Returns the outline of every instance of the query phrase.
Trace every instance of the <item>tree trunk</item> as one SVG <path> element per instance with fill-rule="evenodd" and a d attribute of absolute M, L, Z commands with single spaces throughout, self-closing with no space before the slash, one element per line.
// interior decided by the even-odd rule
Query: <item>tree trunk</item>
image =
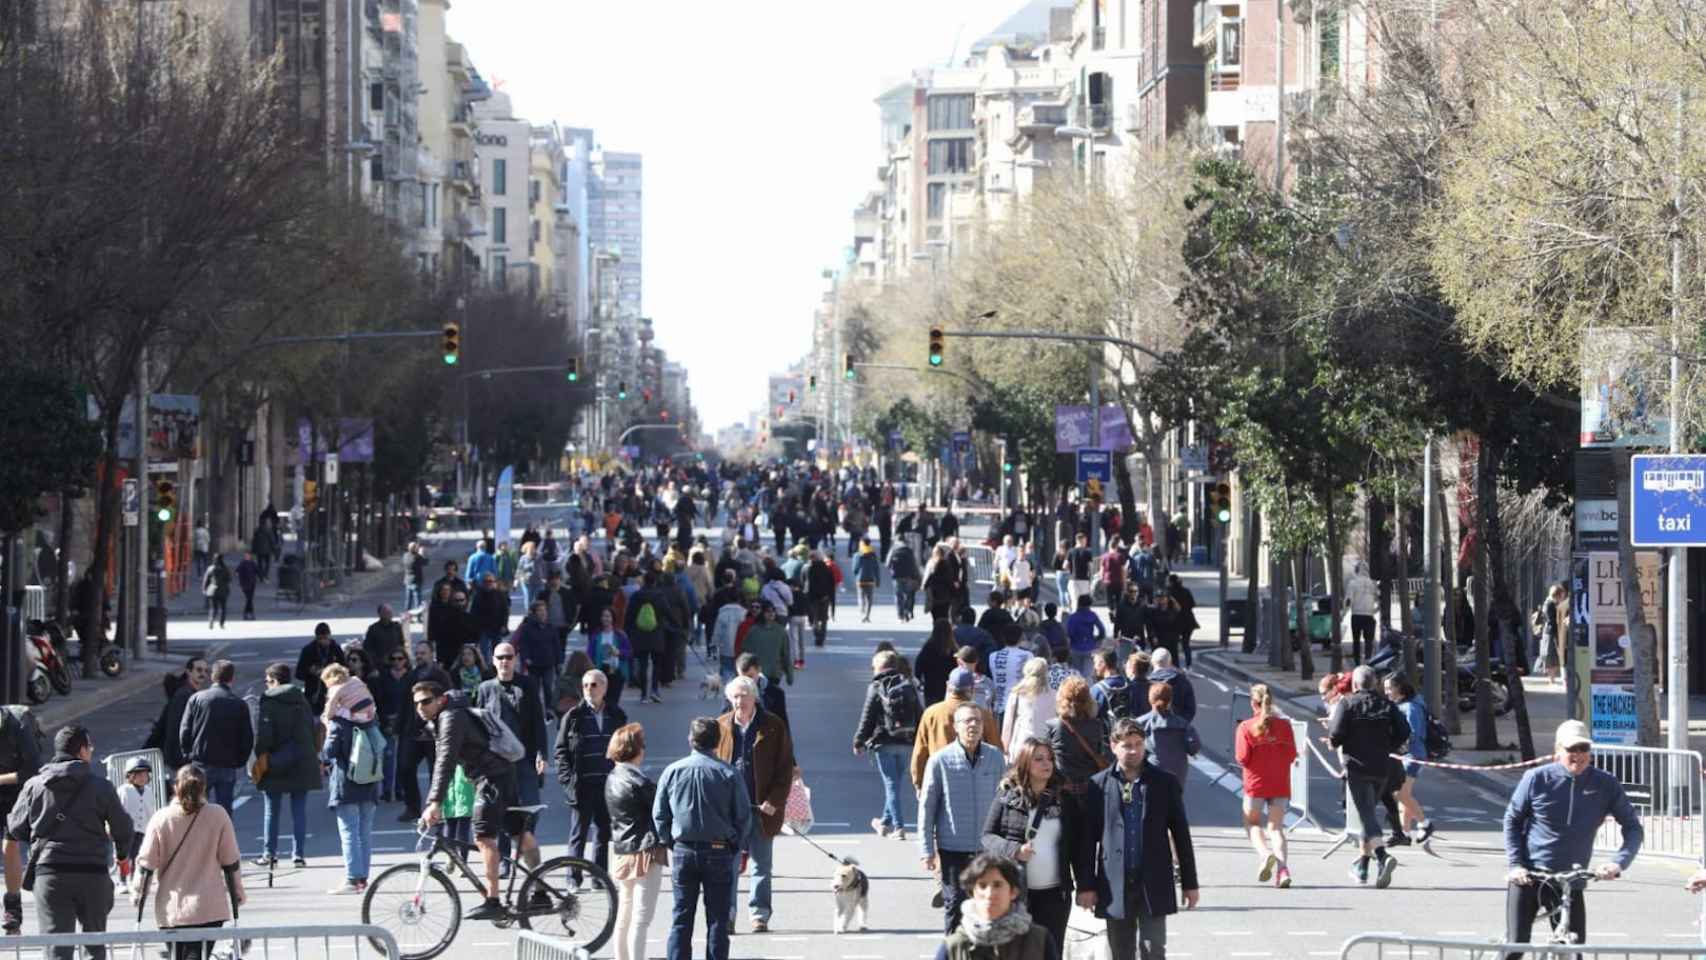
<path fill-rule="evenodd" d="M 1138 528 L 1137 507 L 1131 474 L 1125 456 L 1114 450 L 1109 456 L 1113 461 L 1114 473 L 1121 512 L 1120 538 L 1128 544 L 1136 543 Z"/>
<path fill-rule="evenodd" d="M 1429 548 L 1438 550 L 1438 583 L 1442 586 L 1445 600 L 1441 621 L 1444 640 L 1439 649 L 1440 654 L 1442 714 L 1450 733 L 1459 735 L 1462 731 L 1461 712 L 1458 705 L 1457 645 L 1458 641 L 1456 612 L 1457 596 L 1451 536 L 1450 514 L 1446 510 L 1447 502 L 1442 486 L 1435 484 L 1435 494 L 1440 543 Z"/>
<path fill-rule="evenodd" d="M 1313 654 L 1309 635 L 1306 590 L 1308 556 L 1306 552 L 1293 557 L 1290 565 L 1293 593 L 1296 598 L 1299 640 L 1298 647 L 1298 660 L 1301 680 L 1308 681 L 1314 678 Z"/>
<path fill-rule="evenodd" d="M 1396 571 L 1393 576 L 1398 587 L 1400 633 L 1403 639 L 1401 647 L 1401 668 L 1405 677 L 1414 689 L 1420 691 L 1422 687 L 1418 668 L 1417 645 L 1414 640 L 1416 633 L 1411 601 L 1407 588 L 1408 556 L 1409 552 L 1408 529 L 1402 498 L 1395 479 L 1394 486 L 1393 515 L 1396 541 Z M 1383 607 L 1387 606 L 1387 600 L 1383 597 Z"/>
<path fill-rule="evenodd" d="M 1652 625 L 1646 623 L 1643 599 L 1635 551 L 1630 534 L 1630 483 L 1629 454 L 1625 452 L 1619 455 L 1615 473 L 1619 516 L 1619 564 L 1627 633 L 1630 639 L 1633 662 L 1633 679 L 1637 718 L 1637 745 L 1658 747 L 1663 745 L 1659 733 L 1656 690 L 1657 669 L 1656 654 L 1656 634 Z"/>
<path fill-rule="evenodd" d="M 1147 507 L 1148 517 L 1156 542 L 1166 549 L 1166 534 L 1169 518 L 1162 500 L 1161 440 L 1156 431 L 1152 429 L 1146 416 L 1143 420 L 1142 440 L 1144 457 L 1144 469 L 1147 480 Z"/>
<path fill-rule="evenodd" d="M 1387 538 L 1385 529 L 1386 517 L 1399 515 L 1396 507 L 1389 513 L 1385 502 L 1379 496 L 1373 484 L 1365 485 L 1366 492 L 1366 523 L 1367 571 L 1377 581 L 1379 609 L 1377 616 L 1377 624 L 1380 630 L 1391 629 L 1390 611 L 1395 577 L 1399 577 L 1388 562 Z"/>
<path fill-rule="evenodd" d="M 1492 620 L 1489 597 L 1485 522 L 1486 508 L 1481 499 L 1490 495 L 1491 477 L 1486 458 L 1486 444 L 1477 439 L 1475 445 L 1477 453 L 1475 476 L 1477 508 L 1475 512 L 1476 542 L 1471 557 L 1475 642 L 1476 713 L 1475 750 L 1494 750 L 1500 748 L 1493 711 L 1490 671 L 1490 655 Z"/>
<path fill-rule="evenodd" d="M 1247 569 L 1248 573 L 1244 620 L 1245 624 L 1241 647 L 1242 653 L 1249 654 L 1255 652 L 1260 620 L 1260 566 L 1259 562 L 1260 524 L 1259 511 L 1252 506 L 1248 515 L 1250 535 L 1247 545 Z M 1254 503 L 1253 497 L 1247 502 Z M 1226 616 L 1223 607 L 1222 616 Z"/>
<path fill-rule="evenodd" d="M 120 483 L 117 476 L 117 458 L 110 447 L 103 454 L 96 476 L 96 532 L 90 562 L 95 578 L 94 603 L 83 612 L 85 636 L 98 639 L 101 635 L 101 614 L 107 603 L 107 571 L 110 561 L 110 542 L 114 535 L 119 504 Z M 98 675 L 99 642 L 82 645 L 83 677 L 92 679 Z M 116 438 L 118 434 L 119 405 L 109 404 L 104 410 L 110 409 L 105 418 L 105 437 Z M 146 623 L 137 625 L 137 635 L 146 638 Z M 119 571 L 122 577 L 127 571 Z M 141 482 L 147 478 L 137 478 Z"/>
<path fill-rule="evenodd" d="M 1509 692 L 1515 714 L 1519 747 L 1524 761 L 1535 758 L 1535 748 L 1521 675 L 1522 666 L 1515 631 L 1523 628 L 1523 621 L 1515 607 L 1505 566 L 1505 546 L 1493 467 L 1503 457 L 1504 449 L 1502 445 L 1495 451 L 1484 441 L 1481 448 L 1480 462 L 1477 474 L 1483 549 L 1491 578 L 1490 619 L 1505 631 L 1502 645 Z"/>
<path fill-rule="evenodd" d="M 1329 596 L 1331 623 L 1330 635 L 1332 639 L 1330 656 L 1333 672 L 1340 672 L 1344 669 L 1340 613 L 1343 600 L 1343 543 L 1336 513 L 1336 503 L 1331 484 L 1323 484 L 1318 492 L 1325 509 L 1327 566 L 1326 575 Z M 1353 639 L 1353 659 L 1360 665 L 1362 658 L 1359 644 Z"/>

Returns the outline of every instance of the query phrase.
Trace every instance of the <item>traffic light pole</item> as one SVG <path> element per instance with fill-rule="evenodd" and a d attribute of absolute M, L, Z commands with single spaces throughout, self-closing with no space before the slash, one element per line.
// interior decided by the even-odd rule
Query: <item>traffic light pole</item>
<path fill-rule="evenodd" d="M 148 415 L 147 347 L 139 352 L 136 376 L 136 392 L 134 401 L 135 423 L 135 467 L 139 493 L 139 515 L 136 527 L 134 559 L 131 570 L 127 574 L 136 588 L 130 596 L 130 633 L 128 644 L 130 657 L 141 658 L 146 645 L 149 602 L 148 576 L 150 570 L 149 529 L 151 514 L 150 494 L 152 487 L 148 475 L 147 427 Z"/>

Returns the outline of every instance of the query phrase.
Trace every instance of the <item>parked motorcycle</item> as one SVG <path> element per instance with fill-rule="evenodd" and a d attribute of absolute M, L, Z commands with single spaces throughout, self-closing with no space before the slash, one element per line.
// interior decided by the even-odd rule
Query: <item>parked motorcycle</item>
<path fill-rule="evenodd" d="M 31 632 L 44 632 L 63 661 L 76 662 L 81 656 L 81 650 L 76 658 L 71 656 L 69 640 L 70 636 L 58 620 L 51 618 L 42 621 L 32 620 L 29 625 Z M 125 666 L 124 651 L 122 647 L 114 643 L 104 634 L 100 638 L 101 648 L 97 658 L 100 670 L 106 676 L 114 679 L 123 673 Z M 107 624 L 103 618 L 103 628 Z"/>
<path fill-rule="evenodd" d="M 68 695 L 71 690 L 71 675 L 67 663 L 47 632 L 41 628 L 40 621 L 30 621 L 26 651 L 30 663 L 29 678 L 26 685 L 26 695 L 32 704 L 43 704 L 55 690 L 62 695 Z"/>
<path fill-rule="evenodd" d="M 1383 679 L 1402 666 L 1402 642 L 1418 643 L 1417 638 L 1407 638 L 1397 630 L 1382 630 L 1381 642 L 1367 663 Z M 1456 661 L 1458 705 L 1461 712 L 1473 712 L 1476 708 L 1476 695 L 1477 681 L 1473 664 L 1473 649 L 1459 646 Z M 1503 663 L 1495 659 L 1490 665 L 1489 681 L 1494 715 L 1504 715 L 1514 707 L 1509 687 L 1511 680 Z M 1426 664 L 1426 646 L 1418 649 L 1418 664 Z M 1442 638 L 1437 645 L 1443 647 L 1445 642 Z"/>

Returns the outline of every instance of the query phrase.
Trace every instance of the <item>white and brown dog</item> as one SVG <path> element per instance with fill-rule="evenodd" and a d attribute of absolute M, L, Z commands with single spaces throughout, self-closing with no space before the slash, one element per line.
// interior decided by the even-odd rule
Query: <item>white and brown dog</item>
<path fill-rule="evenodd" d="M 832 876 L 832 888 L 835 908 L 832 933 L 837 934 L 848 932 L 856 925 L 859 931 L 868 930 L 866 919 L 868 907 L 869 879 L 852 858 L 844 858 Z"/>
<path fill-rule="evenodd" d="M 719 699 L 723 697 L 724 684 L 721 677 L 715 673 L 708 673 L 703 676 L 699 689 L 699 699 L 703 700 L 712 699 Z"/>

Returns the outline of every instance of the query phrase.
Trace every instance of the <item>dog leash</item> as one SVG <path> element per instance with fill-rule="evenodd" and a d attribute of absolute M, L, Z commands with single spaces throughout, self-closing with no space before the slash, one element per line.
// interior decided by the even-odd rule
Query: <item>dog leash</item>
<path fill-rule="evenodd" d="M 783 828 L 787 833 L 805 841 L 811 846 L 842 865 L 851 865 L 853 861 L 832 853 L 802 833 L 798 832 L 792 825 L 784 823 Z"/>

